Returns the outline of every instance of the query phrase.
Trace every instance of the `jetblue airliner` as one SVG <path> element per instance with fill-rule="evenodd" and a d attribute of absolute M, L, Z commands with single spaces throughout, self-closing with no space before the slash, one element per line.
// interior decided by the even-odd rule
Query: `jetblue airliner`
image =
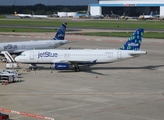
<path fill-rule="evenodd" d="M 49 49 L 41 50 L 32 50 L 23 52 L 23 53 L 15 58 L 16 61 L 20 63 L 33 64 L 31 65 L 42 64 L 54 64 L 54 69 L 59 70 L 67 70 L 73 67 L 75 70 L 76 71 L 80 71 L 80 69 L 79 65 L 88 64 L 86 65 L 92 64 L 96 64 L 109 63 L 126 59 L 138 57 L 138 56 L 143 55 L 147 53 L 146 51 L 142 51 L 141 52 L 140 47 L 142 40 L 142 38 L 144 33 L 144 29 L 137 29 L 124 45 L 117 50 L 115 49 L 80 49 L 60 50 Z"/>
<path fill-rule="evenodd" d="M 0 43 L 0 51 L 7 51 L 11 54 L 21 54 L 19 53 L 23 52 L 27 50 L 40 49 L 52 49 L 60 46 L 64 44 L 68 43 L 68 40 L 64 40 L 65 36 L 66 27 L 66 23 L 63 23 L 60 27 L 58 31 L 52 40 L 38 40 L 32 41 L 34 40 L 26 41 L 18 42 L 14 42 Z"/>

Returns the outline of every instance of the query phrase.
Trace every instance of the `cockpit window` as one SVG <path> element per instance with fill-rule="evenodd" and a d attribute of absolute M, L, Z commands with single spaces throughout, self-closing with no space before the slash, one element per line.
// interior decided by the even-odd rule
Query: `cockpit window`
<path fill-rule="evenodd" d="M 25 54 L 21 54 L 20 56 L 25 56 Z"/>

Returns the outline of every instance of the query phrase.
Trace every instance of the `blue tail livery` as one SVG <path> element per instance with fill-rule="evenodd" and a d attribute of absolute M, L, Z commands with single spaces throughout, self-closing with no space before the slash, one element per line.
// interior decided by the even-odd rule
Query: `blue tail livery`
<path fill-rule="evenodd" d="M 64 40 L 65 36 L 66 27 L 67 23 L 63 23 L 60 27 L 58 31 L 54 37 L 53 40 Z"/>
<path fill-rule="evenodd" d="M 133 34 L 124 45 L 120 48 L 118 49 L 123 50 L 139 50 L 140 49 L 141 41 L 142 43 L 142 38 L 144 33 L 144 29 L 140 28 L 136 30 Z"/>

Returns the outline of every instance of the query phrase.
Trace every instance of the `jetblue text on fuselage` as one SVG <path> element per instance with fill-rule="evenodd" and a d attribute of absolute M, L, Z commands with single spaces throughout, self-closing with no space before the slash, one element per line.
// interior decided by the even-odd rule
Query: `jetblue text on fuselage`
<path fill-rule="evenodd" d="M 9 45 L 4 46 L 4 50 L 6 50 L 17 49 L 17 45 L 7 44 Z"/>
<path fill-rule="evenodd" d="M 38 54 L 38 58 L 45 57 L 57 57 L 59 55 L 57 53 L 47 52 L 39 52 Z"/>

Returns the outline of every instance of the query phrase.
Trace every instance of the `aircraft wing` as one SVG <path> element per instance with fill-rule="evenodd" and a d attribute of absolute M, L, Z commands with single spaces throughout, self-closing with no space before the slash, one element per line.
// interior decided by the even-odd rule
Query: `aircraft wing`
<path fill-rule="evenodd" d="M 22 49 L 13 51 L 13 53 L 21 53 L 25 51 L 26 50 L 20 50 Z"/>

